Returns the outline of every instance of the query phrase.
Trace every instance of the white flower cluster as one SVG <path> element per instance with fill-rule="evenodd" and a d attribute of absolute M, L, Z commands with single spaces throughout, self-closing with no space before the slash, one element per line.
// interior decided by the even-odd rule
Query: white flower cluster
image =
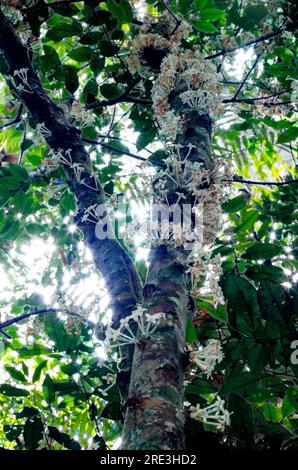
<path fill-rule="evenodd" d="M 223 359 L 223 355 L 220 341 L 213 339 L 209 339 L 205 347 L 200 346 L 197 350 L 195 350 L 190 353 L 190 357 L 191 361 L 203 371 L 209 379 L 214 370 L 217 363 L 220 363 Z"/>
<path fill-rule="evenodd" d="M 183 133 L 183 120 L 180 113 L 174 111 L 171 106 L 170 98 L 172 90 L 181 90 L 179 97 L 181 101 L 184 105 L 200 114 L 208 114 L 212 119 L 222 112 L 221 99 L 221 87 L 215 66 L 209 61 L 206 61 L 202 55 L 198 50 L 192 51 L 183 51 L 176 47 L 162 62 L 160 73 L 156 81 L 153 91 L 153 104 L 155 115 L 159 124 L 161 134 L 168 140 L 175 141 L 177 135 Z"/>
<path fill-rule="evenodd" d="M 17 8 L 19 1 L 10 0 L 6 2 L 5 1 L 6 5 L 1 5 L 1 9 L 3 12 L 6 18 L 14 25 L 23 22 L 24 18 L 22 14 Z"/>
<path fill-rule="evenodd" d="M 84 107 L 79 101 L 74 101 L 70 112 L 72 116 L 74 116 L 77 121 L 79 121 L 81 128 L 83 128 L 88 127 L 93 125 L 95 120 L 95 116 Z"/>
<path fill-rule="evenodd" d="M 209 301 L 213 304 L 214 308 L 216 308 L 218 304 L 224 304 L 225 302 L 222 290 L 218 283 L 219 278 L 222 274 L 221 261 L 221 257 L 218 253 L 215 257 L 211 258 L 211 249 L 203 251 L 202 249 L 195 244 L 192 251 L 188 257 L 188 268 L 186 272 L 190 275 L 191 291 L 192 297 L 197 297 L 208 296 Z"/>
<path fill-rule="evenodd" d="M 72 155 L 71 156 L 72 149 L 62 150 L 64 149 L 59 149 L 55 151 L 51 149 L 49 152 L 51 158 L 54 163 L 61 164 L 68 167 L 73 170 L 76 179 L 78 183 L 83 185 L 87 187 L 92 190 L 97 191 L 99 190 L 99 186 L 97 176 L 95 172 L 90 172 L 90 176 L 87 178 L 82 178 L 83 172 L 87 169 L 79 163 L 73 162 Z M 94 181 L 94 186 L 87 183 L 86 180 L 90 178 Z"/>
<path fill-rule="evenodd" d="M 230 425 L 230 415 L 229 411 L 225 409 L 225 401 L 218 396 L 215 402 L 211 404 L 204 408 L 201 408 L 199 404 L 195 406 L 190 406 L 190 414 L 191 418 L 201 421 L 205 424 L 209 425 L 214 426 L 220 431 L 224 431 L 225 427 Z"/>
<path fill-rule="evenodd" d="M 120 320 L 120 325 L 118 329 L 108 327 L 106 331 L 106 338 L 105 340 L 107 349 L 110 350 L 114 348 L 120 348 L 126 345 L 132 344 L 135 345 L 139 343 L 142 338 L 146 338 L 153 335 L 153 334 L 161 322 L 165 320 L 166 314 L 162 312 L 149 315 L 148 310 L 139 305 L 132 313 L 132 314 Z M 138 328 L 132 327 L 134 322 Z"/>
<path fill-rule="evenodd" d="M 52 136 L 52 132 L 46 127 L 44 122 L 42 123 L 38 123 L 36 126 L 36 130 L 38 134 L 37 136 L 34 136 L 33 141 L 35 145 L 39 145 L 40 143 L 40 135 L 43 139 L 47 140 L 46 139 Z"/>
<path fill-rule="evenodd" d="M 191 29 L 190 25 L 181 18 L 177 16 L 176 20 L 167 10 L 158 18 L 152 15 L 147 15 L 144 19 L 143 25 L 140 29 L 139 33 L 129 45 L 130 45 L 131 52 L 127 60 L 129 69 L 132 74 L 136 74 L 137 73 L 145 77 L 151 76 L 154 71 L 146 59 L 146 50 L 150 52 L 154 55 L 155 52 L 165 55 L 177 45 L 183 37 L 187 37 Z M 155 72 L 159 72 L 158 68 Z"/>
<path fill-rule="evenodd" d="M 22 93 L 22 92 L 33 93 L 30 85 L 28 81 L 28 73 L 29 69 L 27 68 L 20 68 L 22 69 L 15 70 L 13 75 L 15 78 L 13 78 L 15 86 L 18 91 Z M 22 82 L 17 84 L 16 81 L 16 77 L 20 82 Z"/>

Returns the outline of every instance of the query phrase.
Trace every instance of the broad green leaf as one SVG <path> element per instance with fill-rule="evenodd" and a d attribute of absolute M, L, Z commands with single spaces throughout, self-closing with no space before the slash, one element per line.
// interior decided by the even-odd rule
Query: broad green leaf
<path fill-rule="evenodd" d="M 37 417 L 33 417 L 31 420 L 31 418 L 27 419 L 27 420 L 24 427 L 24 438 L 25 446 L 30 450 L 36 450 L 39 444 L 39 442 L 43 437 L 43 424 L 41 419 Z"/>
<path fill-rule="evenodd" d="M 264 372 L 258 371 L 253 373 L 249 372 L 243 372 L 234 376 L 226 378 L 224 384 L 220 390 L 220 394 L 238 393 L 243 392 L 245 389 L 251 393 L 256 392 L 258 383 L 267 376 L 269 375 Z"/>
<path fill-rule="evenodd" d="M 247 259 L 255 260 L 260 259 L 270 259 L 279 254 L 282 252 L 282 248 L 276 244 L 256 242 L 248 248 L 242 256 Z"/>
<path fill-rule="evenodd" d="M 10 397 L 25 397 L 29 396 L 29 392 L 27 390 L 15 387 L 11 385 L 7 384 L 3 384 L 1 385 L 0 386 L 0 394 Z"/>

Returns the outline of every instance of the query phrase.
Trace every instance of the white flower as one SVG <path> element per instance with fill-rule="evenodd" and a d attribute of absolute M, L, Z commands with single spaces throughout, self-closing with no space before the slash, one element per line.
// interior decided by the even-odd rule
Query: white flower
<path fill-rule="evenodd" d="M 13 76 L 15 77 L 14 80 L 15 85 L 17 90 L 21 92 L 25 92 L 32 93 L 32 90 L 30 85 L 28 81 L 28 73 L 29 69 L 27 68 L 23 68 L 15 70 Z M 16 79 L 18 79 L 21 83 L 16 84 Z"/>
<path fill-rule="evenodd" d="M 223 358 L 223 355 L 220 341 L 214 339 L 211 339 L 207 342 L 206 346 L 190 353 L 191 360 L 206 374 L 208 378 L 210 377 L 215 368 L 216 364 L 221 362 Z"/>
<path fill-rule="evenodd" d="M 52 132 L 46 127 L 44 122 L 36 124 L 36 128 L 37 132 L 41 134 L 44 139 L 46 139 L 52 135 Z"/>
<path fill-rule="evenodd" d="M 192 406 L 190 408 L 190 415 L 193 419 L 201 421 L 205 424 L 215 426 L 217 430 L 223 431 L 226 426 L 230 425 L 230 413 L 225 408 L 225 402 L 218 395 L 215 402 L 211 404 L 204 408 L 201 408 L 199 404 L 196 407 Z"/>

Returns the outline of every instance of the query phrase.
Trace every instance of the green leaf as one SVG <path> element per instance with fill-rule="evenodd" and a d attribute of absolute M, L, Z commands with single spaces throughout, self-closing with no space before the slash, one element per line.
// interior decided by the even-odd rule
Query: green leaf
<path fill-rule="evenodd" d="M 251 334 L 256 328 L 260 322 L 261 318 L 261 313 L 258 302 L 257 296 L 257 292 L 253 285 L 245 279 L 234 274 L 230 274 L 226 277 L 225 286 L 225 295 L 228 300 L 228 312 L 229 322 L 232 328 L 239 330 L 245 334 Z"/>
<path fill-rule="evenodd" d="M 29 396 L 29 392 L 27 390 L 18 388 L 8 384 L 4 384 L 0 385 L 0 394 L 10 397 L 25 397 Z"/>
<path fill-rule="evenodd" d="M 207 20 L 216 20 L 221 18 L 225 16 L 225 14 L 224 10 L 219 9 L 215 8 L 205 8 L 202 13 L 202 18 L 203 18 Z"/>
<path fill-rule="evenodd" d="M 87 62 L 95 57 L 95 51 L 89 47 L 85 46 L 82 46 L 78 47 L 71 52 L 69 53 L 69 57 L 74 60 L 78 62 Z"/>
<path fill-rule="evenodd" d="M 36 368 L 33 375 L 32 380 L 33 384 L 34 383 L 40 380 L 42 370 L 46 367 L 47 363 L 47 360 L 43 360 Z"/>
<path fill-rule="evenodd" d="M 291 316 L 292 308 L 290 300 L 290 297 L 279 283 L 266 279 L 261 281 L 260 286 L 258 292 L 258 297 L 261 308 L 265 318 L 269 318 L 277 320 L 281 324 L 286 327 L 285 321 Z"/>
<path fill-rule="evenodd" d="M 242 257 L 253 260 L 264 259 L 270 259 L 279 254 L 282 252 L 282 248 L 279 246 L 274 244 L 268 243 L 255 242 L 255 243 L 248 248 L 245 253 L 242 254 Z"/>
<path fill-rule="evenodd" d="M 107 40 L 101 40 L 99 44 L 99 49 L 101 53 L 104 57 L 111 57 L 115 55 L 119 51 L 119 47 L 118 46 L 113 44 Z"/>
<path fill-rule="evenodd" d="M 259 212 L 256 210 L 252 210 L 248 212 L 247 211 L 245 219 L 239 225 L 238 223 L 235 229 L 235 233 L 245 232 L 251 230 L 257 220 L 258 220 L 259 216 Z"/>
<path fill-rule="evenodd" d="M 68 215 L 71 212 L 75 212 L 76 210 L 76 200 L 74 195 L 69 191 L 65 191 L 61 199 L 60 200 L 60 204 L 61 214 L 64 216 Z"/>
<path fill-rule="evenodd" d="M 286 281 L 287 277 L 284 273 L 283 269 L 280 268 L 276 266 L 273 266 L 264 264 L 258 265 L 260 264 L 252 266 L 251 266 L 246 270 L 245 275 L 251 279 L 255 281 L 260 281 L 264 279 L 267 279 L 279 282 Z"/>
<path fill-rule="evenodd" d="M 26 418 L 31 418 L 36 416 L 39 414 L 39 410 L 37 408 L 26 406 L 25 405 L 23 409 L 21 412 L 17 413 L 16 414 L 17 419 Z"/>
<path fill-rule="evenodd" d="M 48 30 L 46 34 L 46 38 L 56 42 L 57 41 L 64 40 L 65 38 L 80 34 L 82 31 L 82 26 L 76 21 L 74 21 L 70 24 L 66 22 L 66 21 L 62 19 L 59 23 Z"/>
<path fill-rule="evenodd" d="M 197 337 L 197 334 L 195 328 L 194 329 L 193 323 L 191 319 L 189 319 L 187 323 L 186 334 L 186 342 L 190 344 L 190 343 L 194 342 Z"/>
<path fill-rule="evenodd" d="M 298 387 L 294 385 L 294 387 L 289 388 L 286 395 L 283 400 L 282 407 L 282 416 L 285 418 L 291 415 L 292 414 L 297 412 L 298 408 Z"/>
<path fill-rule="evenodd" d="M 298 137 L 298 127 L 295 127 L 293 126 L 278 136 L 278 140 L 277 138 L 278 143 L 283 143 L 290 142 L 297 139 Z"/>
<path fill-rule="evenodd" d="M 87 83 L 84 88 L 83 90 L 82 97 L 84 102 L 89 103 L 95 101 L 96 97 L 98 93 L 98 86 L 96 80 L 93 78 L 91 78 Z"/>
<path fill-rule="evenodd" d="M 234 198 L 230 199 L 226 202 L 222 204 L 223 211 L 227 213 L 239 211 L 243 207 L 247 204 L 247 202 L 243 195 L 241 195 Z"/>
<path fill-rule="evenodd" d="M 166 153 L 162 150 L 158 150 L 154 152 L 153 152 L 148 159 L 153 165 L 155 164 L 159 164 L 163 163 L 163 160 L 167 157 Z"/>
<path fill-rule="evenodd" d="M 51 404 L 54 400 L 55 398 L 55 394 L 53 382 L 52 378 L 47 374 L 44 380 L 43 385 L 43 391 L 46 399 L 49 404 Z"/>
<path fill-rule="evenodd" d="M 109 419 L 115 421 L 122 421 L 123 419 L 122 413 L 121 411 L 121 407 L 120 403 L 109 403 L 105 405 L 101 413 L 101 418 L 104 418 Z"/>
<path fill-rule="evenodd" d="M 26 169 L 22 166 L 15 164 L 10 163 L 8 166 L 8 168 L 13 177 L 17 179 L 15 180 L 22 181 L 27 181 L 29 177 L 29 175 Z"/>
<path fill-rule="evenodd" d="M 27 380 L 23 373 L 20 371 L 14 368 L 9 366 L 5 366 L 6 371 L 9 373 L 11 377 L 17 381 L 19 381 L 25 383 L 27 382 Z"/>
<path fill-rule="evenodd" d="M 19 179 L 18 179 L 13 176 L 7 176 L 0 178 L 0 186 L 1 190 L 5 190 L 9 191 L 9 190 L 13 191 L 14 190 L 19 189 L 20 186 Z"/>
<path fill-rule="evenodd" d="M 74 440 L 67 434 L 59 431 L 56 427 L 50 426 L 48 428 L 48 436 L 52 439 L 53 439 L 57 442 L 62 445 L 67 449 L 72 450 L 80 450 L 81 448 L 79 443 Z"/>
<path fill-rule="evenodd" d="M 228 403 L 228 409 L 230 413 L 231 424 L 230 427 L 229 432 L 236 436 L 241 440 L 252 443 L 253 431 L 253 422 L 252 409 L 250 405 L 244 398 L 237 394 L 231 393 Z"/>
<path fill-rule="evenodd" d="M 55 49 L 54 48 L 47 45 L 44 45 L 43 47 L 45 54 L 39 58 L 39 63 L 40 65 L 45 71 L 49 71 L 56 70 L 56 68 L 60 66 L 60 61 L 59 56 Z"/>
<path fill-rule="evenodd" d="M 28 419 L 25 424 L 24 429 L 24 440 L 26 448 L 30 450 L 36 450 L 39 444 L 39 442 L 43 437 L 43 424 L 40 418 L 36 417 L 32 418 L 34 419 Z"/>
<path fill-rule="evenodd" d="M 213 24 L 206 21 L 201 20 L 194 22 L 194 27 L 199 31 L 207 33 L 211 33 L 218 32 L 218 28 L 216 28 Z"/>
<path fill-rule="evenodd" d="M 78 372 L 79 370 L 79 366 L 76 364 L 72 363 L 70 364 L 64 364 L 61 368 L 62 372 L 67 375 L 71 375 L 70 376 Z"/>
<path fill-rule="evenodd" d="M 3 427 L 4 433 L 6 437 L 9 441 L 15 441 L 21 434 L 23 430 L 23 426 L 21 425 L 9 424 L 5 424 Z"/>
<path fill-rule="evenodd" d="M 261 371 L 255 372 L 243 372 L 234 376 L 226 378 L 224 383 L 219 393 L 225 395 L 230 393 L 248 391 L 251 393 L 257 389 L 257 384 L 263 379 L 269 375 Z"/>
<path fill-rule="evenodd" d="M 79 81 L 76 68 L 69 65 L 65 66 L 65 85 L 67 90 L 72 94 L 76 91 L 79 86 Z"/>
<path fill-rule="evenodd" d="M 109 83 L 111 84 L 103 84 L 100 88 L 100 92 L 102 95 L 104 97 L 108 99 L 114 98 L 118 97 L 121 93 L 118 86 L 114 83 Z"/>
<path fill-rule="evenodd" d="M 202 12 L 210 2 L 210 0 L 194 0 L 194 8 L 197 12 L 198 11 Z"/>
<path fill-rule="evenodd" d="M 137 150 L 139 151 L 143 149 L 154 140 L 156 133 L 155 129 L 153 128 L 152 128 L 148 130 L 148 131 L 140 133 L 137 139 L 136 146 Z"/>

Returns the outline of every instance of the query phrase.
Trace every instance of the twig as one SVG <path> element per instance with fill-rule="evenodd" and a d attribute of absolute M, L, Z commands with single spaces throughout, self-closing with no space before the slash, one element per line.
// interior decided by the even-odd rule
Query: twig
<path fill-rule="evenodd" d="M 27 132 L 27 121 L 25 118 L 24 123 L 24 130 L 22 139 L 20 147 L 20 152 L 18 162 L 19 165 L 22 165 L 24 151 L 26 138 Z"/>
<path fill-rule="evenodd" d="M 0 126 L 0 130 L 13 125 L 19 123 L 21 121 L 21 117 L 23 109 L 23 104 L 21 104 L 18 110 L 18 112 L 15 118 L 11 121 L 5 124 Z"/>
<path fill-rule="evenodd" d="M 147 159 L 143 157 L 136 155 L 130 152 L 125 151 L 114 147 L 99 141 L 94 140 L 87 138 L 83 138 L 82 140 L 87 143 L 100 146 L 106 149 L 119 154 L 126 155 L 132 158 L 142 161 L 147 161 Z"/>
<path fill-rule="evenodd" d="M 94 410 L 94 403 L 90 400 L 90 396 L 87 391 L 83 381 L 85 377 L 81 377 L 80 380 L 88 403 L 90 415 L 91 415 L 91 420 L 93 420 L 95 424 L 96 431 L 99 438 L 101 438 L 103 442 L 106 449 L 107 450 L 109 450 L 109 446 L 106 443 L 102 435 L 102 431 L 100 430 L 97 417 Z"/>
<path fill-rule="evenodd" d="M 111 106 L 121 102 L 129 102 L 139 104 L 150 104 L 152 100 L 148 100 L 140 98 L 128 96 L 130 92 L 140 81 L 140 78 L 138 78 L 133 81 L 122 94 L 117 97 L 106 100 L 98 101 L 88 104 L 84 105 L 87 110 L 92 109 L 99 109 L 105 107 Z"/>
<path fill-rule="evenodd" d="M 233 100 L 236 100 L 247 80 L 255 68 L 259 60 L 260 56 L 258 53 L 254 62 L 248 71 L 243 80 L 241 84 L 235 94 L 233 98 Z"/>
<path fill-rule="evenodd" d="M 6 321 L 2 323 L 0 323 L 0 332 L 5 334 L 5 336 L 9 337 L 7 334 L 2 331 L 3 329 L 8 327 L 32 316 L 34 316 L 41 315 L 49 313 L 65 313 L 70 316 L 73 316 L 79 319 L 84 322 L 88 323 L 91 327 L 92 326 L 96 325 L 91 321 L 87 320 L 78 314 L 67 309 L 51 308 L 46 308 L 44 309 L 40 309 L 24 314 L 18 316 Z"/>
<path fill-rule="evenodd" d="M 232 52 L 236 50 L 256 44 L 267 39 L 270 39 L 280 34 L 284 31 L 283 27 L 280 27 L 280 28 L 272 32 L 265 35 L 263 35 L 258 38 L 254 40 L 249 41 L 233 48 L 225 49 L 217 53 L 205 57 L 205 60 L 212 59 Z"/>
<path fill-rule="evenodd" d="M 270 186 L 270 185 L 281 186 L 285 185 L 298 183 L 298 179 L 295 179 L 287 181 L 278 182 L 268 181 L 265 182 L 259 181 L 245 180 L 239 177 L 235 177 L 231 180 L 224 180 L 222 181 L 229 182 L 235 182 L 239 183 L 248 184 Z"/>
<path fill-rule="evenodd" d="M 261 97 L 249 98 L 245 98 L 235 99 L 235 97 L 231 99 L 226 99 L 222 100 L 222 103 L 227 103 L 240 102 L 250 104 L 250 103 L 254 104 L 255 101 L 265 100 L 276 97 L 289 92 L 291 91 L 291 89 L 287 89 L 280 92 L 273 93 L 273 94 Z"/>

